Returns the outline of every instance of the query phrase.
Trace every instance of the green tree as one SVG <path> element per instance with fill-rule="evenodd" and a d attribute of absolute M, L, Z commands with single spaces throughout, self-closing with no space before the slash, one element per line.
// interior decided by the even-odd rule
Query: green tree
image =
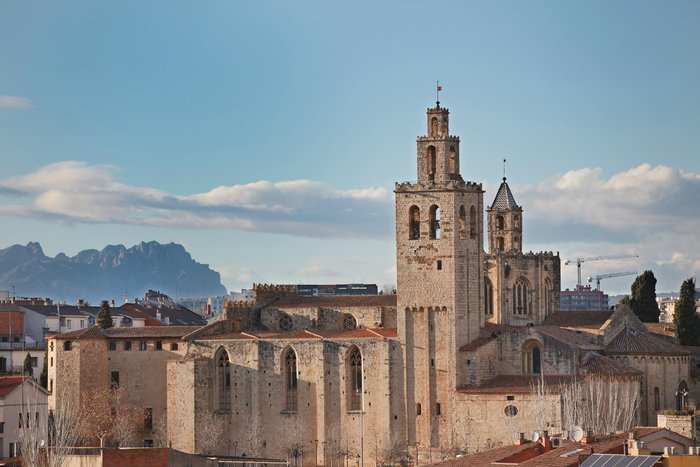
<path fill-rule="evenodd" d="M 24 360 L 23 367 L 23 374 L 26 375 L 34 377 L 33 376 L 33 370 L 31 358 L 29 351 L 27 354 Z"/>
<path fill-rule="evenodd" d="M 113 320 L 111 315 L 111 311 L 109 303 L 107 300 L 103 300 L 102 302 L 96 318 L 97 319 L 97 323 L 101 328 L 106 329 L 110 328 L 114 326 Z"/>
<path fill-rule="evenodd" d="M 642 322 L 659 322 L 660 311 L 656 299 L 656 294 L 655 289 L 657 280 L 651 270 L 647 270 L 636 278 L 631 287 L 631 296 L 629 300 L 629 305 L 637 316 Z"/>
<path fill-rule="evenodd" d="M 680 291 L 680 296 L 675 308 L 674 321 L 676 328 L 676 336 L 679 345 L 688 346 L 696 346 L 700 345 L 700 317 L 697 315 L 695 307 L 695 283 L 692 277 L 682 283 Z"/>
<path fill-rule="evenodd" d="M 45 358 L 44 358 L 42 370 L 40 376 L 40 385 L 45 389 L 47 389 L 48 385 L 48 349 L 47 347 L 45 354 Z"/>

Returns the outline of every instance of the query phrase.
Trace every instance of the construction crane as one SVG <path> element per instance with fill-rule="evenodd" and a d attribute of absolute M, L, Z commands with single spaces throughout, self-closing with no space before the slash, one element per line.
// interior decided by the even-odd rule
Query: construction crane
<path fill-rule="evenodd" d="M 593 257 L 589 257 L 577 258 L 573 260 L 566 260 L 564 264 L 567 265 L 571 264 L 575 262 L 577 266 L 577 285 L 580 286 L 582 285 L 581 274 L 581 264 L 584 262 L 603 260 L 620 259 L 640 257 L 635 254 L 633 255 L 610 255 Z"/>
<path fill-rule="evenodd" d="M 595 280 L 596 284 L 596 290 L 600 290 L 600 283 L 601 279 L 611 278 L 637 274 L 637 272 L 620 272 L 616 273 L 613 273 L 598 275 L 592 277 L 588 277 L 587 280 L 589 283 Z"/>

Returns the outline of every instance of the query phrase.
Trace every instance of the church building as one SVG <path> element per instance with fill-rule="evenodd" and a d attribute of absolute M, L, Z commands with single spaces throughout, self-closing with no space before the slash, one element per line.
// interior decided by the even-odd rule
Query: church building
<path fill-rule="evenodd" d="M 518 203 L 504 177 L 491 203 L 485 206 L 483 184 L 463 179 L 459 137 L 449 134 L 449 111 L 438 103 L 427 111 L 427 135 L 417 137 L 417 181 L 395 184 L 397 295 L 300 296 L 295 286 L 255 284 L 253 301 L 228 302 L 222 319 L 209 325 L 159 337 L 146 330 L 131 338 L 123 331 L 92 328 L 54 336 L 49 341 L 51 405 L 68 385 L 109 385 L 115 371 L 134 403 L 152 409 L 153 417 L 166 419 L 171 447 L 185 452 L 287 458 L 310 466 L 348 461 L 362 465 L 419 457 L 420 463 L 514 442 L 521 432 L 565 433 L 576 424 L 593 431 L 655 422 L 656 412 L 683 404 L 675 394 L 689 379 L 688 353 L 652 335 L 627 308 L 600 312 L 562 313 L 558 311 L 561 284 L 559 254 L 523 252 L 524 209 Z M 568 412 L 592 385 L 632 405 L 614 409 L 605 427 L 589 416 L 594 407 L 581 406 L 576 414 Z M 137 352 L 123 351 L 127 338 L 146 341 L 145 349 L 157 349 L 157 339 L 178 342 L 151 362 L 160 367 L 151 380 L 144 381 L 143 359 L 136 363 Z"/>

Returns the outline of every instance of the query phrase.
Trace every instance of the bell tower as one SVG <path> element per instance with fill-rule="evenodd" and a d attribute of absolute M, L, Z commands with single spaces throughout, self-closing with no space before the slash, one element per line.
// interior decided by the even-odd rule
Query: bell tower
<path fill-rule="evenodd" d="M 407 439 L 412 443 L 418 442 L 425 448 L 449 445 L 453 442 L 451 433 L 455 388 L 467 382 L 466 369 L 457 364 L 458 349 L 477 338 L 483 322 L 483 192 L 481 184 L 464 181 L 460 173 L 459 137 L 449 135 L 449 111 L 438 104 L 427 110 L 427 135 L 417 137 L 417 182 L 396 183 L 397 315 L 398 336 L 404 353 Z"/>
<path fill-rule="evenodd" d="M 506 181 L 506 177 L 504 177 L 492 205 L 487 209 L 489 246 L 489 254 L 522 252 L 522 216 L 523 210 L 521 206 L 518 206 Z"/>

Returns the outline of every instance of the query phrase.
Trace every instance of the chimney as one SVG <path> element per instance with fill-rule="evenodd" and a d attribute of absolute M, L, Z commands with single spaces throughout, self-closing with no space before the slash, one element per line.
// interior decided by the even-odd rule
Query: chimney
<path fill-rule="evenodd" d="M 514 444 L 519 445 L 525 444 L 526 440 L 525 439 L 525 434 L 524 432 L 520 432 L 519 434 L 519 438 L 516 442 L 516 443 Z"/>
<path fill-rule="evenodd" d="M 552 448 L 552 444 L 550 436 L 549 438 L 549 433 L 546 429 L 544 432 L 543 430 L 542 441 L 541 439 L 542 443 L 545 452 L 550 451 Z"/>

